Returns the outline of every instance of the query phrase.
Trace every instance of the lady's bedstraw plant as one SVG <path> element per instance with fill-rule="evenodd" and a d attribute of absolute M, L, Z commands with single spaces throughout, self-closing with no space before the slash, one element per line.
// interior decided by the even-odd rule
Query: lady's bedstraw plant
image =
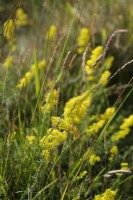
<path fill-rule="evenodd" d="M 110 78 L 111 72 L 109 70 L 112 65 L 114 59 L 113 56 L 108 56 L 100 66 L 100 62 L 96 63 L 96 62 L 100 55 L 102 55 L 103 51 L 103 47 L 101 46 L 97 46 L 96 48 L 91 51 L 91 53 L 90 57 L 87 61 L 85 66 L 85 70 L 87 75 L 87 78 L 86 78 L 88 82 L 93 83 L 97 83 L 101 85 L 106 86 L 108 82 L 109 76 Z M 96 75 L 97 73 L 97 77 Z"/>
<path fill-rule="evenodd" d="M 17 83 L 16 87 L 21 89 L 22 88 L 26 87 L 29 82 L 31 81 L 32 77 L 34 77 L 35 73 L 35 66 L 36 65 L 32 64 L 29 71 L 25 73 L 25 75 L 20 79 L 18 85 Z M 45 68 L 46 64 L 46 60 L 44 59 L 42 60 L 38 63 L 38 69 L 41 71 Z"/>
<path fill-rule="evenodd" d="M 77 52 L 80 54 L 82 54 L 85 50 L 89 43 L 90 36 L 90 32 L 88 28 L 82 28 L 80 31 L 80 33 L 77 39 L 77 43 L 78 47 Z"/>
<path fill-rule="evenodd" d="M 106 190 L 103 194 L 99 195 L 96 195 L 94 199 L 95 200 L 115 200 L 115 198 L 117 191 L 115 190 L 110 189 L 106 189 Z"/>
<path fill-rule="evenodd" d="M 44 156 L 47 161 L 49 156 L 50 158 L 50 152 L 62 142 L 65 141 L 69 133 L 70 133 L 75 137 L 77 137 L 78 133 L 78 129 L 77 129 L 76 125 L 81 123 L 86 114 L 89 107 L 91 103 L 91 100 L 92 94 L 89 93 L 89 91 L 87 91 L 76 97 L 71 98 L 66 104 L 64 108 L 63 118 L 51 116 L 52 128 L 48 129 L 47 135 L 43 137 L 40 141 L 40 145 L 42 149 L 42 153 Z M 46 152 L 46 156 L 45 154 Z"/>
<path fill-rule="evenodd" d="M 123 122 L 120 127 L 119 131 L 113 134 L 111 138 L 111 139 L 113 142 L 117 142 L 122 139 L 126 137 L 130 132 L 131 131 L 131 127 L 133 127 L 133 115 L 130 115 L 130 116 L 124 119 Z"/>

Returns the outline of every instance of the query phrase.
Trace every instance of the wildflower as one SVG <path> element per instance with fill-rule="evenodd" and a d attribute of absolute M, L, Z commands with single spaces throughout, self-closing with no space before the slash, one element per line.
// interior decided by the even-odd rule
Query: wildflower
<path fill-rule="evenodd" d="M 46 60 L 44 59 L 39 62 L 38 63 L 38 69 L 41 70 L 45 68 L 46 64 Z M 30 71 L 33 73 L 35 73 L 35 64 L 32 64 L 30 68 Z"/>
<path fill-rule="evenodd" d="M 113 135 L 111 139 L 114 143 L 114 141 L 119 141 L 119 140 L 124 138 L 129 134 L 130 130 L 129 128 L 121 130 L 120 130 Z"/>
<path fill-rule="evenodd" d="M 84 52 L 88 44 L 90 37 L 90 33 L 88 28 L 82 28 L 80 31 L 80 33 L 77 39 L 78 47 L 78 53 L 81 54 Z"/>
<path fill-rule="evenodd" d="M 26 72 L 24 77 L 25 77 L 27 83 L 30 82 L 30 81 L 32 77 L 33 76 L 31 72 L 29 71 L 30 72 Z"/>
<path fill-rule="evenodd" d="M 76 179 L 79 180 L 83 179 L 87 173 L 86 169 L 85 171 L 82 171 L 79 175 L 79 177 L 78 175 Z"/>
<path fill-rule="evenodd" d="M 95 163 L 100 161 L 100 157 L 95 155 L 94 153 L 90 156 L 89 161 L 89 162 L 91 166 L 95 165 Z"/>
<path fill-rule="evenodd" d="M 65 118 L 55 117 L 53 117 L 55 116 L 51 117 L 52 126 L 58 128 L 58 130 L 63 130 L 67 132 L 70 132 L 72 134 L 76 137 L 78 135 L 78 131 L 76 126 L 71 123 L 66 119 Z"/>
<path fill-rule="evenodd" d="M 103 65 L 106 70 L 109 70 L 111 67 L 113 63 L 114 59 L 114 57 L 112 56 L 108 56 L 105 60 Z"/>
<path fill-rule="evenodd" d="M 26 138 L 28 141 L 30 145 L 34 143 L 36 141 L 36 137 L 34 136 L 26 136 Z"/>
<path fill-rule="evenodd" d="M 10 20 L 7 20 L 4 24 L 4 33 L 3 34 L 6 39 L 9 40 L 12 38 L 15 28 L 14 22 L 11 18 Z"/>
<path fill-rule="evenodd" d="M 50 92 L 48 92 L 45 98 L 45 103 L 46 101 L 45 106 L 44 104 L 41 108 L 41 110 L 49 113 L 52 109 L 53 107 L 57 105 L 58 99 L 58 91 L 55 89 Z"/>
<path fill-rule="evenodd" d="M 118 153 L 118 148 L 115 144 L 110 150 L 110 153 L 114 155 L 117 155 Z"/>
<path fill-rule="evenodd" d="M 10 54 L 5 60 L 3 64 L 4 67 L 7 68 L 11 67 L 13 65 L 14 59 Z"/>
<path fill-rule="evenodd" d="M 115 107 L 108 107 L 105 111 L 101 116 L 102 119 L 107 119 L 113 116 L 116 110 Z"/>
<path fill-rule="evenodd" d="M 98 121 L 93 123 L 92 126 L 91 124 L 87 131 L 87 133 L 88 131 L 90 135 L 98 133 L 99 131 L 105 124 L 110 117 L 113 116 L 114 112 L 115 114 L 115 108 L 113 107 L 108 107 L 103 114 L 99 115 L 99 117 L 97 117 L 97 119 Z"/>
<path fill-rule="evenodd" d="M 67 136 L 67 132 L 64 131 L 62 132 L 57 129 L 53 129 L 52 131 L 51 127 L 49 130 L 48 128 L 47 135 L 43 137 L 40 141 L 40 146 L 45 149 L 47 150 L 51 150 L 56 147 L 61 143 L 66 140 Z"/>
<path fill-rule="evenodd" d="M 129 170 L 129 168 L 128 163 L 121 163 L 121 170 Z"/>
<path fill-rule="evenodd" d="M 87 91 L 85 92 L 79 96 L 72 98 L 67 102 L 64 108 L 64 117 L 70 124 L 75 123 L 75 124 L 79 124 L 84 117 L 85 117 L 87 110 L 91 103 L 91 94 L 87 93 L 89 92 Z"/>
<path fill-rule="evenodd" d="M 97 46 L 96 48 L 92 50 L 91 60 L 96 61 L 97 58 L 102 54 L 103 50 L 103 46 Z"/>
<path fill-rule="evenodd" d="M 131 130 L 130 128 L 133 126 L 133 115 L 130 115 L 130 116 L 124 119 L 122 125 L 120 126 L 120 130 L 114 134 L 111 138 L 112 141 L 119 141 L 119 140 L 124 138 L 128 135 Z"/>
<path fill-rule="evenodd" d="M 16 87 L 19 88 L 26 87 L 26 86 L 31 80 L 35 72 L 35 65 L 33 64 L 32 66 L 31 64 L 30 71 L 26 72 L 23 78 L 22 77 Z M 45 67 L 46 63 L 45 59 L 43 60 L 42 60 L 38 63 L 38 67 L 40 71 L 41 70 Z"/>
<path fill-rule="evenodd" d="M 22 77 L 16 87 L 19 88 L 21 88 L 26 87 L 26 86 L 30 81 L 32 77 L 33 76 L 31 72 L 26 72 L 23 78 Z"/>
<path fill-rule="evenodd" d="M 68 131 L 70 129 L 70 125 L 67 120 L 63 119 L 59 117 L 53 117 L 55 116 L 51 117 L 52 126 L 54 127 L 58 127 L 59 130 L 63 130 Z"/>
<path fill-rule="evenodd" d="M 96 195 L 94 199 L 95 200 L 114 200 L 115 197 L 117 192 L 116 190 L 106 189 L 104 193 L 100 195 Z"/>
<path fill-rule="evenodd" d="M 46 39 L 53 40 L 54 39 L 56 35 L 57 29 L 55 25 L 51 25 L 49 30 L 46 35 Z"/>
<path fill-rule="evenodd" d="M 110 154 L 109 160 L 112 161 L 115 155 L 116 156 L 118 153 L 118 148 L 115 144 L 110 150 L 111 156 Z"/>
<path fill-rule="evenodd" d="M 92 124 L 88 129 L 89 135 L 92 135 L 98 133 L 101 128 L 105 125 L 105 121 L 106 120 L 103 119 L 99 120 L 99 121 Z"/>
<path fill-rule="evenodd" d="M 45 68 L 46 64 L 46 60 L 45 59 L 41 60 L 38 64 L 39 71 L 40 70 L 41 70 Z"/>
<path fill-rule="evenodd" d="M 126 129 L 133 126 L 133 115 L 128 116 L 130 117 L 124 119 L 124 121 L 120 127 L 120 129 Z"/>
<path fill-rule="evenodd" d="M 50 158 L 50 151 L 45 149 L 45 150 L 42 151 L 42 155 L 45 159 L 45 160 L 47 164 Z"/>
<path fill-rule="evenodd" d="M 16 18 L 15 22 L 17 26 L 23 26 L 28 24 L 29 23 L 28 20 L 28 16 L 24 11 L 22 8 L 18 8 L 16 12 Z"/>
<path fill-rule="evenodd" d="M 99 83 L 103 85 L 104 86 L 106 86 L 108 82 L 109 76 L 110 78 L 111 72 L 107 70 L 104 72 L 103 73 L 100 78 Z"/>
<path fill-rule="evenodd" d="M 98 57 L 102 54 L 103 48 L 102 46 L 97 46 L 96 48 L 92 50 L 91 54 L 90 59 L 88 59 L 85 66 L 85 70 L 88 75 L 87 80 L 90 81 L 94 80 L 94 73 L 98 66 L 98 64 L 96 64 L 93 68 L 93 66 L 95 63 Z"/>

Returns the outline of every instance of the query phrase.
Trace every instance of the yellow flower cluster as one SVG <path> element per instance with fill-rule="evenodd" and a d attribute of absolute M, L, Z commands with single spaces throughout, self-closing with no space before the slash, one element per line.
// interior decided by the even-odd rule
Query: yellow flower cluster
<path fill-rule="evenodd" d="M 89 159 L 89 163 L 91 166 L 95 165 L 95 163 L 100 161 L 101 160 L 99 156 L 96 156 L 93 152 L 93 155 L 92 153 Z"/>
<path fill-rule="evenodd" d="M 79 54 L 82 54 L 85 50 L 88 44 L 90 37 L 90 32 L 88 28 L 82 28 L 80 31 L 80 33 L 77 39 L 78 49 L 79 50 L 77 50 Z"/>
<path fill-rule="evenodd" d="M 62 118 L 58 117 L 56 117 L 52 116 L 51 118 L 52 126 L 54 127 L 58 127 L 59 130 L 63 130 L 68 131 L 70 129 L 70 125 L 68 121 Z"/>
<path fill-rule="evenodd" d="M 50 151 L 45 149 L 42 151 L 42 156 L 43 156 L 46 162 L 47 164 L 50 158 Z"/>
<path fill-rule="evenodd" d="M 13 38 L 14 30 L 15 30 L 15 26 L 21 26 L 25 25 L 29 23 L 28 19 L 28 15 L 24 12 L 22 8 L 18 8 L 16 12 L 16 18 L 15 20 L 11 19 L 7 20 L 4 24 L 4 30 L 3 34 L 6 39 L 9 40 L 12 38 Z"/>
<path fill-rule="evenodd" d="M 56 147 L 62 142 L 66 140 L 67 136 L 67 133 L 64 131 L 62 132 L 57 129 L 54 129 L 50 128 L 49 130 L 48 128 L 47 135 L 43 137 L 40 141 L 40 146 L 45 149 L 50 150 L 51 150 Z"/>
<path fill-rule="evenodd" d="M 129 170 L 129 168 L 128 163 L 121 163 L 121 170 Z"/>
<path fill-rule="evenodd" d="M 26 138 L 30 145 L 34 143 L 36 140 L 36 136 L 26 136 Z"/>
<path fill-rule="evenodd" d="M 115 108 L 114 107 L 110 107 L 108 108 L 107 108 L 103 114 L 99 115 L 99 117 L 97 117 L 97 119 L 98 121 L 93 123 L 93 124 L 85 131 L 89 133 L 89 135 L 92 135 L 98 133 L 103 126 L 104 126 L 107 121 L 115 112 Z"/>
<path fill-rule="evenodd" d="M 48 156 L 51 150 L 56 147 L 62 142 L 66 140 L 68 132 L 72 133 L 75 136 L 77 136 L 78 132 L 76 125 L 77 123 L 78 125 L 85 116 L 87 111 L 87 110 L 90 105 L 91 100 L 91 96 L 87 91 L 82 94 L 69 100 L 66 104 L 64 110 L 64 114 L 62 118 L 58 117 L 51 117 L 52 126 L 53 127 L 48 130 L 47 135 L 42 138 L 40 142 L 40 145 L 43 150 L 43 155 L 48 161 Z M 55 99 L 55 95 L 54 97 L 48 97 L 48 104 L 45 105 L 47 106 L 50 102 L 51 106 L 56 103 L 52 100 Z M 49 109 L 51 109 L 50 105 L 49 104 Z M 48 150 L 49 152 L 49 153 L 45 151 Z M 45 154 L 46 152 L 46 156 Z"/>
<path fill-rule="evenodd" d="M 31 80 L 33 75 L 30 71 L 26 73 L 25 73 L 24 77 L 19 80 L 19 82 L 16 87 L 19 88 L 27 87 L 26 86 Z"/>
<path fill-rule="evenodd" d="M 18 8 L 16 12 L 16 16 L 15 23 L 17 26 L 23 26 L 28 24 L 29 23 L 28 19 L 28 15 L 26 14 L 22 8 Z"/>
<path fill-rule="evenodd" d="M 120 130 L 114 134 L 111 138 L 111 139 L 114 143 L 114 140 L 116 142 L 120 140 L 121 139 L 125 138 L 129 133 L 131 131 L 130 127 L 132 127 L 133 125 L 133 115 L 128 116 L 130 117 L 124 119 L 122 125 L 120 126 Z"/>
<path fill-rule="evenodd" d="M 106 189 L 104 193 L 100 195 L 96 195 L 94 199 L 95 200 L 114 200 L 117 192 L 116 190 Z"/>
<path fill-rule="evenodd" d="M 22 77 L 19 81 L 19 82 L 16 87 L 22 89 L 20 88 L 26 87 L 26 86 L 31 80 L 34 75 L 35 71 L 35 65 L 34 64 L 30 67 L 30 71 L 26 72 L 24 76 L 25 77 Z M 47 61 L 43 60 L 39 62 L 38 65 L 38 69 L 41 70 L 45 67 L 46 63 L 46 62 Z"/>
<path fill-rule="evenodd" d="M 4 30 L 3 34 L 6 39 L 9 40 L 13 37 L 14 32 L 15 28 L 15 24 L 13 20 L 11 19 L 7 20 L 4 24 Z"/>
<path fill-rule="evenodd" d="M 111 67 L 113 63 L 114 59 L 114 57 L 112 56 L 108 56 L 105 60 L 103 64 L 104 68 L 107 70 L 109 70 Z"/>
<path fill-rule="evenodd" d="M 64 118 L 71 124 L 79 124 L 85 116 L 88 108 L 89 107 L 91 103 L 91 99 L 92 95 L 87 91 L 85 92 L 80 95 L 69 100 L 66 104 L 64 108 Z"/>
<path fill-rule="evenodd" d="M 47 93 L 45 99 L 45 103 L 46 101 L 45 105 L 41 106 L 41 110 L 47 113 L 51 113 L 49 112 L 57 105 L 58 101 L 58 91 L 55 89 L 53 90 L 52 91 Z"/>
<path fill-rule="evenodd" d="M 78 175 L 76 179 L 79 180 L 83 179 L 87 173 L 86 169 L 85 171 L 82 171 L 79 175 L 79 177 Z"/>
<path fill-rule="evenodd" d="M 78 134 L 78 131 L 76 126 L 72 123 L 72 124 L 66 119 L 64 118 L 56 117 L 52 116 L 54 117 L 51 117 L 52 127 L 55 127 L 59 129 L 57 130 L 63 131 L 61 130 L 68 132 L 69 132 L 75 136 L 75 138 Z"/>
<path fill-rule="evenodd" d="M 111 156 L 110 154 L 109 160 L 112 161 L 114 157 L 118 154 L 118 148 L 115 144 L 110 150 Z"/>
<path fill-rule="evenodd" d="M 97 46 L 96 48 L 92 50 L 90 58 L 88 59 L 86 64 L 85 67 L 86 72 L 88 76 L 88 81 L 90 81 L 94 80 L 94 73 L 98 66 L 98 64 L 93 67 L 93 66 L 95 63 L 98 57 L 102 54 L 103 50 L 103 47 L 101 46 Z"/>
<path fill-rule="evenodd" d="M 57 31 L 57 29 L 55 25 L 51 25 L 49 30 L 46 34 L 46 39 L 53 40 L 55 38 Z"/>
<path fill-rule="evenodd" d="M 107 70 L 103 72 L 100 78 L 99 82 L 101 85 L 106 86 L 108 82 L 109 76 L 110 78 L 111 72 Z"/>
<path fill-rule="evenodd" d="M 13 64 L 14 60 L 13 56 L 9 55 L 5 60 L 3 64 L 3 67 L 6 68 L 10 68 Z"/>

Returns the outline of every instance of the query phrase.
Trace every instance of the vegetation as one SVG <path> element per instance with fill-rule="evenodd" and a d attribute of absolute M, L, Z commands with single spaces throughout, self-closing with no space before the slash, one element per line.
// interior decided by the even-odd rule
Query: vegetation
<path fill-rule="evenodd" d="M 0 199 L 9 200 L 53 200 L 57 199 L 64 200 L 116 200 L 132 200 L 133 193 L 132 189 L 133 179 L 132 168 L 133 164 L 132 155 L 133 150 L 132 141 L 133 119 L 133 107 L 132 103 L 133 93 L 133 71 L 132 66 L 133 60 L 132 56 L 133 28 L 132 22 L 133 18 L 133 5 L 132 0 L 123 1 L 105 0 L 60 1 L 56 0 L 52 1 L 41 1 L 33 0 L 27 1 L 21 0 L 15 1 L 6 1 L 0 1 L 1 25 L 0 45 L 1 49 L 0 64 L 0 181 Z"/>

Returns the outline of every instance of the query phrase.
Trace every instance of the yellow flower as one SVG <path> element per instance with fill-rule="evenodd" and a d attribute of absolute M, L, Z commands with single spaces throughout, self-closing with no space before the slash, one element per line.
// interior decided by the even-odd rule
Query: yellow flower
<path fill-rule="evenodd" d="M 26 72 L 25 74 L 25 78 L 27 83 L 30 82 L 31 79 L 33 75 L 31 72 Z"/>
<path fill-rule="evenodd" d="M 46 60 L 44 59 L 42 60 L 38 63 L 38 69 L 41 70 L 45 68 L 46 64 Z M 30 68 L 30 71 L 33 73 L 35 73 L 35 64 L 32 64 Z"/>
<path fill-rule="evenodd" d="M 90 37 L 90 33 L 88 28 L 82 28 L 80 31 L 80 33 L 77 39 L 78 49 L 78 53 L 81 54 L 84 52 L 88 44 Z"/>
<path fill-rule="evenodd" d="M 103 194 L 99 195 L 96 195 L 94 199 L 95 200 L 114 200 L 117 192 L 116 190 L 106 189 L 106 190 Z"/>
<path fill-rule="evenodd" d="M 89 162 L 91 166 L 95 165 L 95 163 L 100 161 L 100 157 L 95 155 L 94 153 L 90 156 L 89 161 Z"/>
<path fill-rule="evenodd" d="M 91 59 L 96 61 L 97 58 L 102 54 L 103 50 L 103 46 L 97 46 L 96 48 L 92 50 L 92 52 Z"/>
<path fill-rule="evenodd" d="M 124 138 L 128 135 L 131 130 L 131 129 L 129 128 L 133 126 L 133 115 L 130 115 L 130 116 L 124 119 L 122 125 L 120 126 L 120 130 L 114 134 L 111 138 L 112 141 L 119 141 L 119 140 Z"/>
<path fill-rule="evenodd" d="M 127 129 L 120 130 L 114 134 L 111 138 L 111 139 L 114 143 L 115 140 L 115 142 L 119 141 L 119 140 L 124 138 L 129 134 L 130 130 L 129 128 L 125 128 Z"/>
<path fill-rule="evenodd" d="M 28 24 L 29 23 L 28 20 L 28 16 L 24 11 L 22 8 L 18 8 L 16 12 L 16 17 L 15 22 L 17 26 L 23 26 Z"/>
<path fill-rule="evenodd" d="M 78 136 L 78 132 L 77 127 L 72 124 L 74 123 L 71 123 L 66 119 L 58 117 L 51 117 L 51 120 L 53 128 L 58 128 L 58 130 L 63 130 L 67 132 L 69 132 L 75 136 L 76 138 Z"/>
<path fill-rule="evenodd" d="M 87 91 L 85 92 L 79 96 L 71 98 L 66 104 L 64 108 L 64 117 L 70 124 L 74 123 L 75 124 L 79 124 L 85 116 L 88 108 L 90 106 L 91 102 L 91 97 L 92 95 L 87 92 L 89 91 Z"/>
<path fill-rule="evenodd" d="M 129 168 L 128 163 L 121 163 L 121 170 L 129 170 Z"/>
<path fill-rule="evenodd" d="M 88 75 L 88 81 L 92 81 L 94 78 L 94 73 L 98 66 L 98 64 L 96 64 L 96 66 L 92 68 L 92 67 L 95 63 L 98 57 L 102 54 L 103 48 L 102 46 L 97 46 L 96 48 L 92 50 L 91 54 L 90 59 L 88 59 L 85 66 L 85 70 Z"/>
<path fill-rule="evenodd" d="M 55 25 L 51 25 L 49 30 L 46 35 L 46 39 L 53 40 L 54 39 L 56 35 L 57 29 Z"/>
<path fill-rule="evenodd" d="M 23 78 L 22 77 L 16 87 L 22 89 L 20 88 L 26 87 L 26 86 L 30 81 L 33 75 L 31 72 L 26 72 Z"/>
<path fill-rule="evenodd" d="M 76 179 L 79 180 L 83 179 L 87 173 L 86 169 L 85 171 L 82 171 L 79 175 L 79 177 L 78 175 Z"/>
<path fill-rule="evenodd" d="M 19 82 L 16 87 L 21 89 L 22 88 L 26 86 L 26 79 L 25 78 L 21 78 Z"/>
<path fill-rule="evenodd" d="M 118 153 L 118 148 L 115 144 L 110 150 L 110 153 L 114 155 L 117 155 Z"/>
<path fill-rule="evenodd" d="M 103 119 L 99 120 L 99 121 L 92 124 L 88 129 L 89 135 L 93 135 L 99 132 L 100 129 L 104 126 L 106 121 L 104 120 L 106 119 Z"/>
<path fill-rule="evenodd" d="M 46 60 L 45 59 L 41 61 L 38 63 L 38 67 L 40 71 L 41 70 L 45 68 L 46 64 Z"/>
<path fill-rule="evenodd" d="M 104 86 L 106 86 L 108 82 L 109 76 L 110 78 L 111 72 L 107 70 L 104 72 L 103 73 L 100 78 L 99 83 L 103 85 Z"/>
<path fill-rule="evenodd" d="M 108 107 L 105 111 L 100 117 L 103 119 L 107 119 L 111 117 L 112 117 L 116 110 L 115 107 Z"/>
<path fill-rule="evenodd" d="M 14 22 L 11 18 L 10 20 L 7 20 L 4 24 L 4 33 L 3 34 L 6 39 L 9 40 L 12 38 L 15 28 Z"/>
<path fill-rule="evenodd" d="M 100 114 L 98 118 L 97 116 L 97 120 L 99 121 L 93 123 L 92 125 L 89 125 L 91 126 L 87 129 L 87 133 L 88 131 L 89 135 L 92 135 L 98 133 L 103 126 L 104 126 L 107 121 L 115 112 L 115 108 L 113 107 L 108 107 L 103 114 Z"/>
<path fill-rule="evenodd" d="M 36 141 L 36 137 L 34 136 L 26 136 L 27 141 L 28 139 L 29 144 L 32 144 Z"/>
<path fill-rule="evenodd" d="M 10 54 L 6 59 L 3 64 L 4 67 L 7 68 L 11 67 L 13 65 L 14 59 Z"/>
<path fill-rule="evenodd" d="M 49 130 L 48 128 L 47 135 L 43 137 L 40 141 L 40 144 L 41 148 L 48 150 L 51 150 L 56 147 L 61 143 L 66 140 L 67 136 L 67 133 L 64 131 L 62 132 L 57 129 L 54 129 L 50 128 Z"/>
<path fill-rule="evenodd" d="M 50 158 L 50 151 L 45 149 L 45 150 L 42 151 L 42 155 L 45 159 L 45 160 L 47 164 Z"/>
<path fill-rule="evenodd" d="M 67 120 L 63 119 L 59 117 L 53 117 L 55 116 L 51 117 L 52 126 L 54 127 L 58 127 L 59 130 L 63 130 L 68 131 L 70 129 L 70 125 Z"/>
<path fill-rule="evenodd" d="M 108 56 L 105 60 L 103 65 L 107 71 L 108 70 L 111 68 L 111 67 L 113 63 L 114 59 L 114 57 L 112 56 Z"/>
<path fill-rule="evenodd" d="M 125 118 L 123 123 L 120 127 L 120 129 L 125 129 L 133 126 L 133 115 L 131 115 L 127 118 Z"/>
<path fill-rule="evenodd" d="M 45 103 L 46 101 L 45 106 L 44 104 L 41 108 L 42 111 L 47 112 L 49 113 L 54 107 L 55 106 L 57 105 L 58 99 L 58 92 L 55 88 L 52 92 L 48 92 L 45 98 Z"/>

